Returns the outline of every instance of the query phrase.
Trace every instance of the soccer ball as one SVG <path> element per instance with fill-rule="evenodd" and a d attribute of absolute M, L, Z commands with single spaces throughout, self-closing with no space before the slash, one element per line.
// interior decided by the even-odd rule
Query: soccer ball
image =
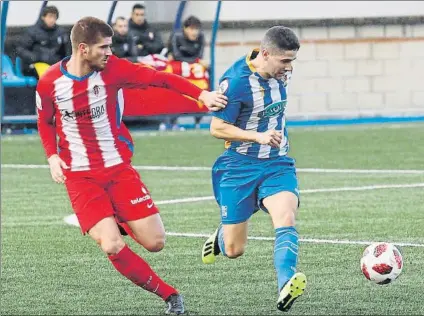
<path fill-rule="evenodd" d="M 391 243 L 380 242 L 369 245 L 364 251 L 360 263 L 362 272 L 367 279 L 379 285 L 388 284 L 395 280 L 401 273 L 403 266 L 403 259 L 399 250 Z"/>

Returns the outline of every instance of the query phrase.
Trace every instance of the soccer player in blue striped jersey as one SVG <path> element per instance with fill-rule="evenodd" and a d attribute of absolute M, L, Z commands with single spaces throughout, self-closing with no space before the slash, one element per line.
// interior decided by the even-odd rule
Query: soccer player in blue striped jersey
<path fill-rule="evenodd" d="M 299 193 L 294 159 L 288 157 L 289 143 L 285 120 L 285 114 L 287 102 L 287 86 L 300 45 L 296 34 L 288 27 L 276 26 L 268 29 L 261 42 L 260 48 L 237 60 L 224 74 L 220 80 L 220 91 L 229 98 L 227 107 L 213 114 L 210 130 L 214 137 L 225 140 L 227 149 L 215 162 L 212 172 L 212 178 L 214 194 L 221 211 L 221 222 L 217 230 L 206 241 L 202 250 L 202 259 L 205 264 L 214 263 L 218 254 L 231 258 L 237 258 L 243 254 L 247 240 L 249 218 L 259 209 L 266 211 L 271 217 L 275 231 L 274 264 L 277 275 L 278 291 L 277 308 L 283 311 L 288 311 L 296 299 L 304 292 L 306 285 L 306 275 L 296 271 L 298 255 L 298 233 L 295 227 L 295 217 L 299 202 Z"/>

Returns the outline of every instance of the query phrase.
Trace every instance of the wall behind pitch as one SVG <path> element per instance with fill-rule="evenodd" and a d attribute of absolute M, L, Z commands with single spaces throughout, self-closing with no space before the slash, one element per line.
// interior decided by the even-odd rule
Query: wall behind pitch
<path fill-rule="evenodd" d="M 395 115 L 407 116 L 424 115 L 424 23 L 420 24 L 361 25 L 294 27 L 301 40 L 301 46 L 289 90 L 288 116 L 293 117 L 311 118 L 320 117 L 345 117 Z M 238 58 L 259 45 L 266 28 L 255 28 L 245 27 L 233 29 L 222 29 L 218 35 L 216 50 L 216 76 L 220 77 L 229 66 Z M 205 49 L 206 59 L 209 59 L 209 49 Z"/>
<path fill-rule="evenodd" d="M 293 27 L 301 39 L 302 45 L 290 89 L 290 99 L 289 114 L 296 116 L 339 116 L 376 115 L 396 113 L 402 115 L 417 113 L 424 114 L 424 92 L 422 83 L 424 70 L 424 24 L 422 19 L 380 21 L 375 19 L 366 23 L 341 23 L 334 25 L 315 23 L 305 26 L 303 21 L 296 22 Z M 227 22 L 234 21 L 307 20 L 315 22 L 320 19 L 340 18 L 424 16 L 424 2 L 400 1 L 337 2 L 323 1 L 317 3 L 310 1 L 280 1 L 247 2 L 224 1 L 222 7 L 221 20 Z M 216 76 L 219 77 L 231 63 L 252 48 L 257 46 L 266 29 L 264 25 L 243 23 L 235 27 L 224 27 L 218 33 L 216 52 Z M 49 1 L 53 5 L 57 5 L 61 13 L 59 24 L 70 25 L 82 16 L 92 15 L 106 20 L 112 1 L 87 1 L 83 2 L 59 1 Z M 8 25 L 28 25 L 35 23 L 42 1 L 12 1 L 9 10 Z M 179 1 L 145 1 L 148 20 L 152 22 L 173 22 Z M 206 21 L 211 21 L 215 15 L 216 1 L 189 1 L 184 16 L 194 14 Z M 139 1 L 119 1 L 115 15 L 129 16 L 133 5 Z M 207 42 L 211 37 L 211 31 L 208 27 L 205 31 Z M 207 46 L 205 59 L 209 59 L 209 48 Z M 170 28 L 162 31 L 165 39 Z"/>
<path fill-rule="evenodd" d="M 293 19 L 315 19 L 359 17 L 408 16 L 424 15 L 424 1 L 418 1 L 255 1 L 222 1 L 221 21 L 251 21 Z M 91 15 L 106 20 L 112 1 L 49 1 L 49 5 L 57 6 L 60 12 L 60 18 L 58 22 L 63 25 L 71 25 L 80 18 L 87 15 Z M 174 20 L 179 1 L 119 1 L 114 16 L 122 15 L 128 17 L 132 7 L 135 3 L 144 3 L 147 8 L 147 17 L 150 22 L 173 22 Z M 9 9 L 8 26 L 21 26 L 35 24 L 41 5 L 43 1 L 11 1 Z M 214 17 L 217 1 L 188 1 L 185 12 L 185 17 L 192 14 L 205 21 L 212 21 Z"/>
<path fill-rule="evenodd" d="M 249 21 L 272 20 L 299 19 L 316 19 L 339 18 L 364 17 L 405 16 L 415 16 L 424 15 L 424 1 L 223 1 L 220 16 L 221 21 Z M 212 21 L 214 17 L 217 1 L 189 1 L 185 12 L 185 16 L 192 14 L 198 16 L 201 20 L 208 21 Z"/>

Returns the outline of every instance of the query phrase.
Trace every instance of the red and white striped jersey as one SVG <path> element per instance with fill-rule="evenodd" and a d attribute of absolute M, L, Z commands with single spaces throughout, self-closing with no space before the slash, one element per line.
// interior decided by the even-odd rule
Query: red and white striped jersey
<path fill-rule="evenodd" d="M 83 77 L 76 77 L 67 72 L 66 65 L 69 57 L 50 67 L 38 82 L 36 96 L 39 134 L 47 157 L 57 153 L 73 171 L 82 171 L 99 169 L 114 166 L 121 163 L 130 161 L 133 147 L 131 137 L 122 120 L 124 108 L 123 88 L 146 88 L 150 85 L 165 87 L 197 99 L 202 90 L 183 78 L 171 74 L 160 72 L 148 67 L 111 56 L 104 70 L 97 72 L 93 72 Z"/>

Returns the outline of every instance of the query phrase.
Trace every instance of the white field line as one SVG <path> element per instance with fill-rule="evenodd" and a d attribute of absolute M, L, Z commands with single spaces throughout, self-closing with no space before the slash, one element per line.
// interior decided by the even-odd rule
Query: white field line
<path fill-rule="evenodd" d="M 402 188 L 411 188 L 424 187 L 424 183 L 416 183 L 414 184 L 384 185 L 376 185 L 356 187 L 325 188 L 323 189 L 311 189 L 301 190 L 301 194 L 329 192 L 352 191 L 360 191 L 381 189 Z M 300 239 L 301 242 L 311 243 L 330 244 L 366 245 L 373 243 L 372 241 L 333 240 L 321 239 Z M 206 196 L 204 197 L 197 197 L 159 201 L 155 204 L 160 205 L 184 203 L 213 200 L 214 196 Z M 3 223 L 2 226 L 37 226 L 42 225 L 49 226 L 60 225 L 64 222 L 50 221 L 52 222 L 36 222 L 22 223 L 13 222 L 7 223 Z M 195 238 L 206 238 L 210 235 L 203 234 L 167 232 L 168 236 Z M 48 168 L 48 165 L 2 165 L 2 167 L 11 168 Z M 76 226 L 78 225 L 75 215 L 71 215 L 64 218 L 65 223 Z M 400 246 L 419 247 L 424 247 L 424 244 L 409 243 L 403 242 L 392 242 L 395 244 Z M 254 240 L 273 241 L 274 237 L 258 237 L 252 236 L 248 238 Z M 336 170 L 340 173 L 340 170 L 351 171 L 358 171 L 358 170 L 340 169 L 305 169 L 308 170 L 315 170 L 311 172 L 319 172 L 316 170 Z M 404 170 L 407 171 L 412 171 L 415 173 L 424 173 L 424 171 L 418 170 Z M 384 170 L 386 171 L 405 172 L 401 170 Z M 359 173 L 369 173 L 369 171 L 363 170 Z M 181 167 L 174 167 L 178 170 L 181 170 Z M 374 170 L 378 172 L 383 172 L 383 170 Z"/>
<path fill-rule="evenodd" d="M 310 189 L 300 190 L 300 194 L 320 193 L 331 192 L 354 191 L 362 191 L 384 189 L 411 188 L 424 187 L 424 183 L 416 183 L 412 184 L 387 185 L 375 185 L 355 187 L 344 187 L 334 188 L 314 189 Z M 160 201 L 156 202 L 157 205 L 175 204 L 214 200 L 214 196 L 205 196 L 203 197 L 197 197 L 177 199 Z"/>
<path fill-rule="evenodd" d="M 376 185 L 353 187 L 324 188 L 322 189 L 308 189 L 300 190 L 300 195 L 307 194 L 316 193 L 339 192 L 365 191 L 383 189 L 394 189 L 411 188 L 415 188 L 424 187 L 424 183 L 415 183 L 411 184 Z M 175 204 L 196 202 L 205 201 L 211 201 L 215 199 L 214 196 L 205 196 L 201 197 L 195 197 L 165 200 L 155 202 L 156 205 L 164 205 Z"/>
<path fill-rule="evenodd" d="M 307 243 L 330 244 L 336 244 L 359 245 L 369 245 L 377 241 L 364 241 L 342 240 L 334 240 L 322 239 L 308 238 L 302 239 L 302 237 L 299 241 Z M 186 233 L 169 232 L 165 233 L 170 236 L 180 237 L 195 238 L 208 238 L 211 234 L 190 233 Z M 394 244 L 399 246 L 412 247 L 424 247 L 424 244 L 411 243 L 399 242 L 391 242 Z M 275 237 L 265 237 L 249 236 L 248 238 L 249 240 L 266 241 L 274 241 Z"/>
<path fill-rule="evenodd" d="M 400 123 L 386 123 L 382 124 L 376 123 L 362 124 L 332 125 L 310 126 L 297 126 L 289 127 L 291 133 L 302 133 L 310 131 L 315 132 L 330 132 L 342 130 L 369 130 L 392 129 L 418 128 L 422 128 L 423 124 L 422 122 L 402 122 Z M 156 131 L 132 131 L 131 133 L 134 138 L 158 137 L 179 136 L 209 136 L 210 134 L 209 130 L 196 130 L 174 131 Z M 31 135 L 2 135 L 1 140 L 3 142 L 32 141 L 40 141 L 39 134 L 33 134 Z"/>
<path fill-rule="evenodd" d="M 65 216 L 64 221 L 44 221 L 22 222 L 9 222 L 2 223 L 2 227 L 26 227 L 49 226 L 59 226 L 67 224 L 78 227 L 79 225 L 75 215 L 70 215 L 66 217 Z M 364 241 L 350 240 L 328 239 L 302 238 L 298 241 L 305 243 L 324 244 L 347 245 L 369 245 L 377 241 Z M 170 232 L 166 232 L 166 235 L 175 237 L 192 238 L 207 238 L 211 235 L 202 233 L 188 233 Z M 413 243 L 405 242 L 401 242 L 389 241 L 394 244 L 403 247 L 417 247 L 424 248 L 424 244 Z M 258 241 L 274 241 L 275 237 L 248 236 L 248 239 Z M 388 242 L 386 239 L 385 242 Z"/>
<path fill-rule="evenodd" d="M 310 173 L 343 173 L 370 174 L 424 174 L 424 170 L 412 170 L 390 169 L 332 169 L 310 168 L 299 168 L 295 170 L 299 171 L 297 172 Z"/>
<path fill-rule="evenodd" d="M 320 193 L 331 192 L 354 191 L 361 191 L 382 189 L 403 188 L 413 188 L 424 187 L 424 183 L 416 183 L 414 184 L 387 185 L 378 185 L 355 187 L 344 187 L 336 188 L 314 189 L 310 189 L 300 190 L 300 194 Z M 155 203 L 158 205 L 177 204 L 181 203 L 185 203 L 214 200 L 214 196 L 206 196 L 202 197 L 185 198 L 169 200 L 159 201 Z"/>
<path fill-rule="evenodd" d="M 3 164 L 2 163 L 1 168 L 16 169 L 47 169 L 50 167 L 47 165 L 43 165 L 25 164 Z"/>
<path fill-rule="evenodd" d="M 304 173 L 343 173 L 372 174 L 424 174 L 424 170 L 412 170 L 404 169 L 406 170 L 396 169 L 343 169 L 309 168 L 298 168 L 297 171 Z M 134 166 L 134 168 L 139 170 L 158 171 L 209 171 L 212 169 L 209 167 L 195 166 L 196 167 L 180 166 Z M 28 164 L 2 164 L 1 168 L 20 169 L 49 169 L 48 165 Z"/>

